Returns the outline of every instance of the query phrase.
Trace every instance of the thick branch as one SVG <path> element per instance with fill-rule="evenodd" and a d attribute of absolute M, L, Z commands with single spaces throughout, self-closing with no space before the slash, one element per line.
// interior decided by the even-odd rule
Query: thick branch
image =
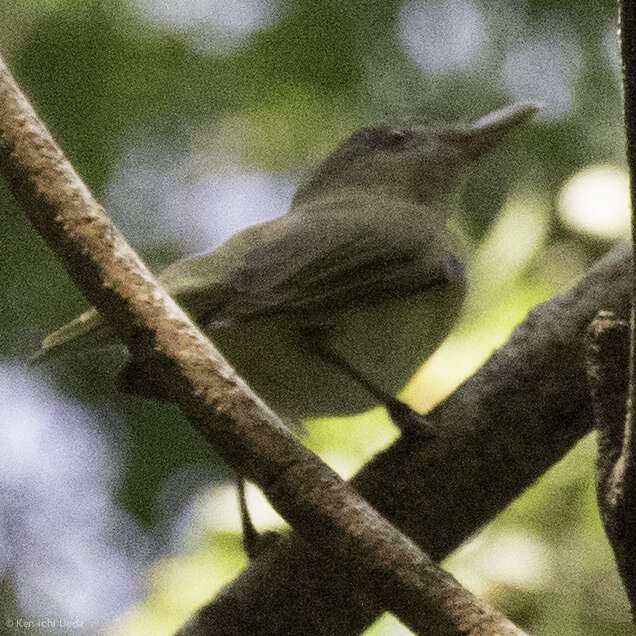
<path fill-rule="evenodd" d="M 586 375 L 583 341 L 587 329 L 600 307 L 612 310 L 622 319 L 629 315 L 631 280 L 631 248 L 624 243 L 598 263 L 574 289 L 534 309 L 509 340 L 473 377 L 426 417 L 429 423 L 441 433 L 431 441 L 405 436 L 365 466 L 352 483 L 363 496 L 436 559 L 442 559 L 500 511 L 558 460 L 592 427 L 593 421 Z M 376 619 L 381 609 L 370 604 L 353 580 L 330 562 L 308 553 L 300 540 L 293 534 L 275 551 L 255 562 L 193 620 L 188 635 L 207 635 L 209 623 L 232 625 L 233 633 L 286 634 L 286 624 L 301 626 L 294 634 L 334 634 L 354 636 Z"/>
<path fill-rule="evenodd" d="M 137 363 L 152 368 L 154 382 L 161 382 L 165 395 L 178 403 L 185 415 L 233 468 L 260 485 L 274 506 L 313 549 L 322 553 L 357 580 L 372 604 L 389 609 L 419 633 L 452 634 L 520 634 L 519 630 L 466 591 L 449 575 L 437 567 L 411 540 L 401 534 L 312 453 L 299 444 L 273 412 L 256 397 L 168 295 L 161 289 L 85 187 L 16 85 L 4 63 L 0 59 L 0 169 L 34 226 L 53 248 L 73 279 L 131 351 Z M 229 633 L 223 624 L 221 633 Z"/>
<path fill-rule="evenodd" d="M 628 381 L 627 372 L 629 357 L 629 336 L 628 323 L 623 320 L 618 321 L 612 313 L 603 311 L 599 313 L 591 325 L 587 345 L 588 373 L 593 402 L 595 420 L 599 435 L 599 445 L 597 473 L 597 494 L 602 518 L 606 533 L 614 551 L 619 571 L 631 605 L 632 615 L 636 615 L 636 503 L 633 499 L 634 490 L 630 439 L 632 434 L 631 427 L 626 427 L 625 409 Z"/>
<path fill-rule="evenodd" d="M 620 39 L 623 70 L 624 114 L 627 146 L 626 148 L 627 160 L 630 172 L 630 181 L 632 212 L 632 252 L 636 245 L 636 217 L 634 213 L 634 205 L 636 201 L 636 0 L 621 0 L 619 21 L 620 25 Z M 628 424 L 634 421 L 634 383 L 636 379 L 635 367 L 636 359 L 634 353 L 636 346 L 636 326 L 634 306 L 636 302 L 636 258 L 633 263 L 632 300 L 632 305 L 630 334 L 631 348 L 629 370 L 630 383 L 629 388 L 629 401 L 627 409 Z"/>
<path fill-rule="evenodd" d="M 632 262 L 629 355 L 625 355 L 625 334 L 627 322 L 616 320 L 615 315 L 605 312 L 600 314 L 592 325 L 588 344 L 590 385 L 594 402 L 594 411 L 599 433 L 599 454 L 597 484 L 597 492 L 604 525 L 616 557 L 619 571 L 630 601 L 633 617 L 636 607 L 636 440 L 634 435 L 636 382 L 636 261 Z M 636 1 L 623 0 L 620 4 L 621 50 L 623 65 L 624 108 L 627 143 L 627 159 L 631 175 L 632 229 L 632 254 L 636 243 L 636 217 L 633 212 L 636 201 Z"/>

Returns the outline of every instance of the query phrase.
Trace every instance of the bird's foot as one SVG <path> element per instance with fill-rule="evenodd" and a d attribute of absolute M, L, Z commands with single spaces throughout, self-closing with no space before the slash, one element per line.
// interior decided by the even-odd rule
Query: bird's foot
<path fill-rule="evenodd" d="M 404 436 L 436 437 L 437 433 L 436 430 L 428 421 L 425 416 L 414 411 L 410 406 L 398 399 L 387 395 L 383 403 L 389 415 L 394 423 L 400 430 Z"/>

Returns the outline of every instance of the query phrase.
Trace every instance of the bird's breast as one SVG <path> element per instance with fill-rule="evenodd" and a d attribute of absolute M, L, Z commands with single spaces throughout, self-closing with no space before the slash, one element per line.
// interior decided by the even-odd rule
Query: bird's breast
<path fill-rule="evenodd" d="M 281 313 L 225 327 L 210 326 L 207 330 L 224 354 L 250 386 L 279 414 L 298 420 L 313 416 L 354 414 L 377 405 L 368 392 L 339 368 L 324 360 L 304 335 L 308 321 L 297 313 Z M 398 392 L 447 335 L 460 312 L 464 291 L 463 283 L 453 282 L 402 298 L 390 299 L 329 314 L 313 325 L 324 333 L 324 343 L 381 388 L 393 394 Z"/>
<path fill-rule="evenodd" d="M 353 366 L 370 380 L 385 390 L 393 394 L 399 391 L 423 363 L 439 346 L 446 337 L 460 314 L 466 286 L 460 281 L 452 281 L 444 285 L 432 288 L 400 299 L 389 300 L 368 306 L 362 306 L 347 312 L 333 323 L 333 327 L 326 337 L 328 345 L 333 348 Z"/>

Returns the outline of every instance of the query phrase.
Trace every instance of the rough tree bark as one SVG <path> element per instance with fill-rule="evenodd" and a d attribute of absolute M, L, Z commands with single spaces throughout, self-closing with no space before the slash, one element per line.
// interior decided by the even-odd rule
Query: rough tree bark
<path fill-rule="evenodd" d="M 497 612 L 462 588 L 450 575 L 439 568 L 408 537 L 404 536 L 312 453 L 301 445 L 271 410 L 244 384 L 211 344 L 164 291 L 122 237 L 70 165 L 17 86 L 4 63 L 0 59 L 0 170 L 28 217 L 55 252 L 77 285 L 131 351 L 137 365 L 152 374 L 153 384 L 178 405 L 190 421 L 234 469 L 255 482 L 311 549 L 339 565 L 367 596 L 367 604 L 390 610 L 419 634 L 519 634 L 523 633 Z"/>
<path fill-rule="evenodd" d="M 629 245 L 622 244 L 599 262 L 575 288 L 537 307 L 486 364 L 426 417 L 439 434 L 433 441 L 404 436 L 366 465 L 352 481 L 352 485 L 375 507 L 436 560 L 442 559 L 518 496 L 545 471 L 561 459 L 579 439 L 590 431 L 594 422 L 586 372 L 585 340 L 588 327 L 600 309 L 610 310 L 625 321 L 630 313 L 631 253 Z M 268 635 L 311 634 L 354 636 L 370 625 L 383 610 L 361 591 L 357 581 L 329 560 L 313 554 L 296 534 L 292 534 L 270 553 L 255 561 L 193 619 L 180 634 L 194 635 L 255 633 Z"/>
<path fill-rule="evenodd" d="M 591 327 L 588 348 L 589 365 L 588 370 L 594 403 L 594 412 L 599 435 L 597 482 L 597 495 L 602 518 L 607 535 L 614 552 L 619 572 L 630 602 L 632 617 L 636 619 L 636 436 L 634 430 L 636 419 L 636 275 L 636 259 L 632 271 L 631 310 L 629 323 L 608 312 L 601 312 Z M 624 0 L 620 4 L 620 36 L 623 67 L 624 109 L 627 144 L 627 157 L 631 178 L 632 228 L 632 254 L 636 243 L 636 217 L 633 212 L 636 201 L 636 1 Z"/>

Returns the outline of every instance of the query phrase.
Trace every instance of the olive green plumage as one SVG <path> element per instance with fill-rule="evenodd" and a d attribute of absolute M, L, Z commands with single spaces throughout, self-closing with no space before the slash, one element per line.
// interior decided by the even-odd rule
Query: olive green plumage
<path fill-rule="evenodd" d="M 459 313 L 465 289 L 462 267 L 452 254 L 453 246 L 444 224 L 453 209 L 457 185 L 466 168 L 497 141 L 510 127 L 528 119 L 536 108 L 524 104 L 493 113 L 470 125 L 438 128 L 381 126 L 364 129 L 347 138 L 300 187 L 286 216 L 240 231 L 215 251 L 176 262 L 159 273 L 160 282 L 206 332 L 254 390 L 283 415 L 297 419 L 315 415 L 354 413 L 376 404 L 368 392 L 339 367 L 325 360 L 305 333 L 319 334 L 321 346 L 337 354 L 374 384 L 390 394 L 396 393 L 446 336 Z M 69 348 L 78 340 L 107 341 L 111 336 L 92 309 L 44 339 L 38 358 L 43 360 Z"/>

